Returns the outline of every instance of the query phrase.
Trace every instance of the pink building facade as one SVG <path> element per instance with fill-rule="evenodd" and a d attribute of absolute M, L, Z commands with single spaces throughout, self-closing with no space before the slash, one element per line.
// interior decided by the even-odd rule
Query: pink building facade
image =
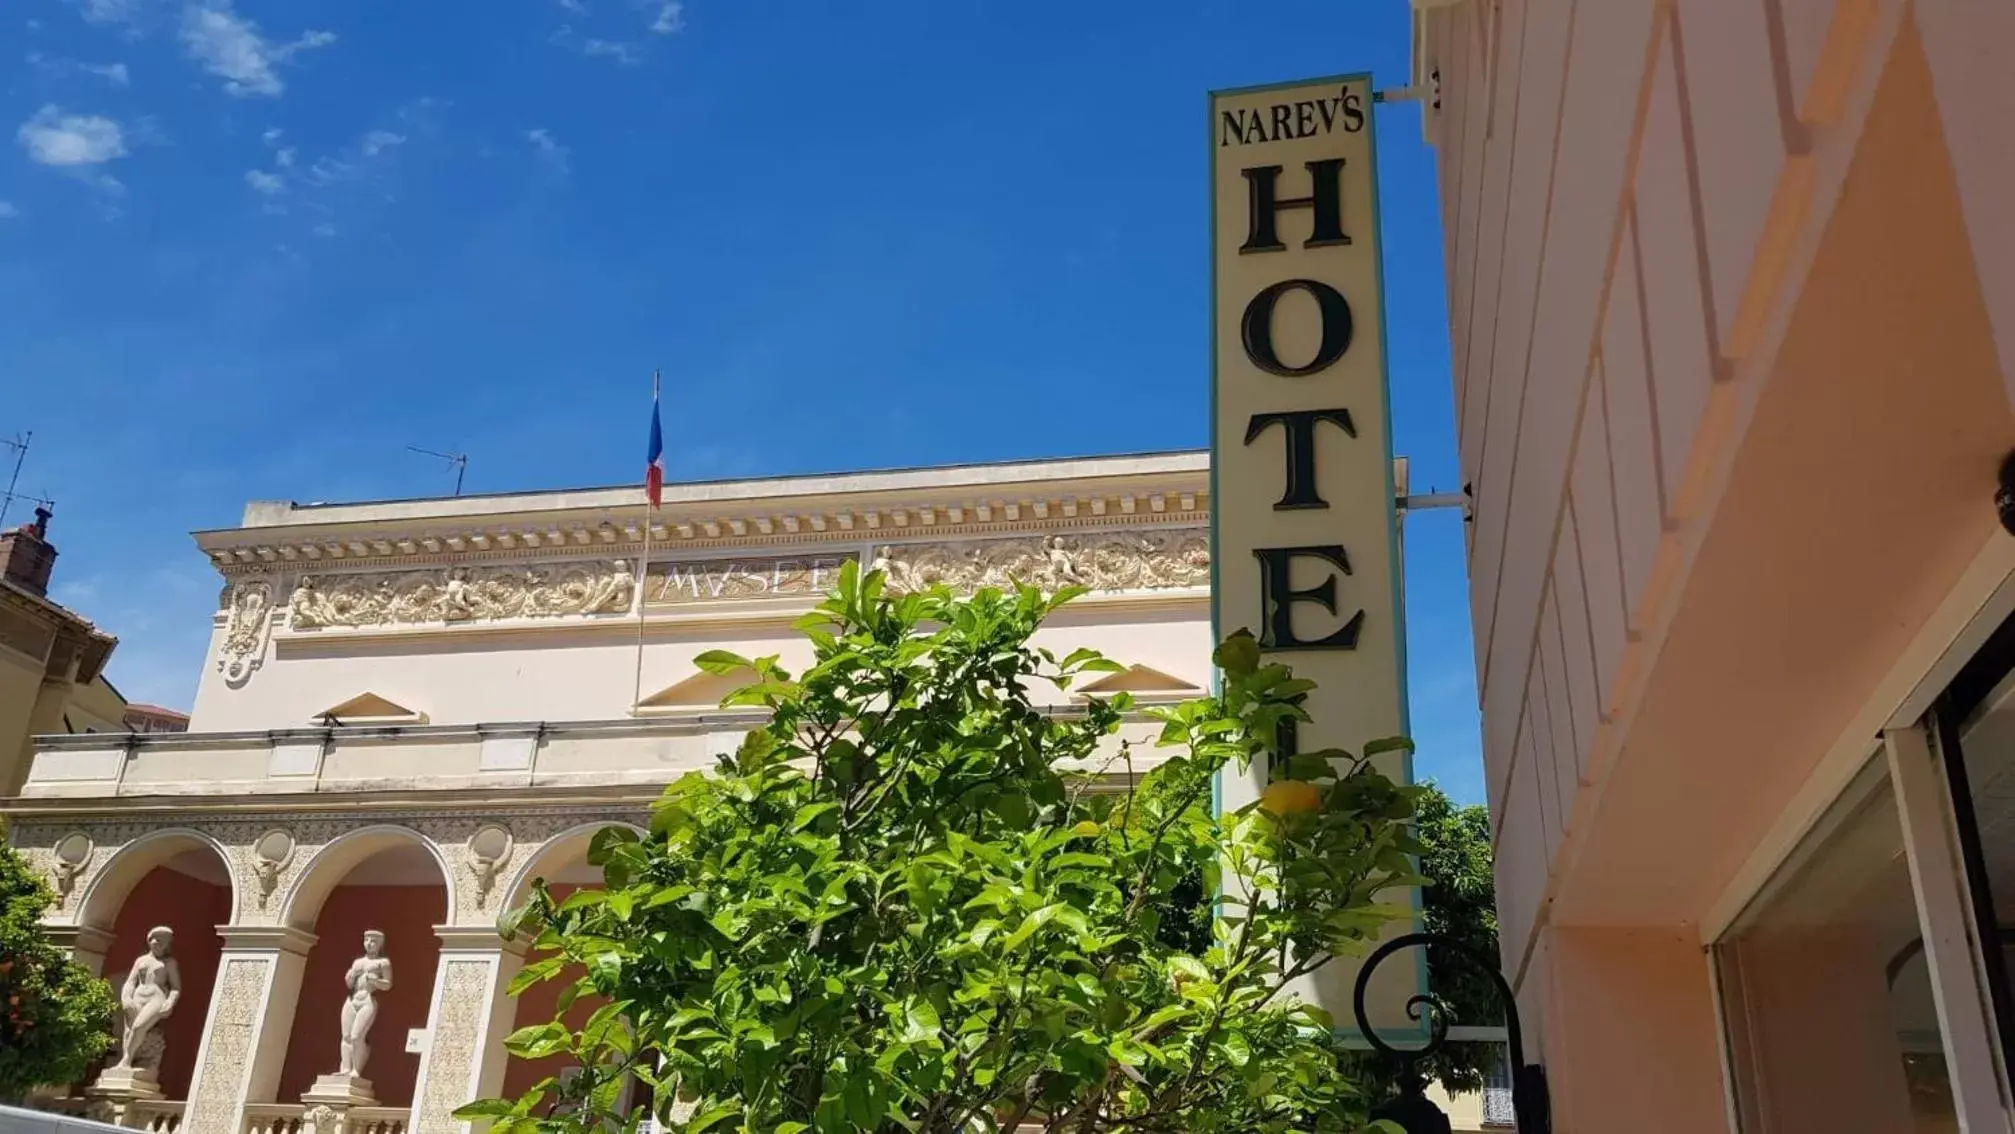
<path fill-rule="evenodd" d="M 1504 964 L 1552 1079 L 1556 1130 L 1755 1131 L 2008 1130 L 2010 998 L 2003 929 L 2015 916 L 2015 730 L 2008 724 L 2015 543 L 1996 514 L 2001 464 L 2015 437 L 2015 4 L 1961 0 L 1415 0 L 1415 70 L 1438 172 L 1462 464 L 1473 500 L 1470 571 L 1489 798 L 1496 840 Z"/>

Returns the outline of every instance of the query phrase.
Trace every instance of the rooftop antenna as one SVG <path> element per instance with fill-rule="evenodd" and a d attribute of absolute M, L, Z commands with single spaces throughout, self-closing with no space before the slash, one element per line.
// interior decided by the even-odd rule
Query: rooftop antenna
<path fill-rule="evenodd" d="M 53 500 L 20 493 L 16 491 L 21 470 L 32 441 L 33 433 L 29 431 L 12 438 L 0 438 L 0 445 L 12 449 L 15 455 L 10 477 L 5 492 L 0 494 L 0 531 L 4 531 L 6 515 L 15 499 L 23 499 L 45 508 L 53 506 Z"/>
<path fill-rule="evenodd" d="M 442 459 L 455 469 L 456 475 L 454 493 L 457 498 L 461 493 L 469 456 L 461 453 L 444 453 L 409 444 L 406 448 L 412 452 Z"/>

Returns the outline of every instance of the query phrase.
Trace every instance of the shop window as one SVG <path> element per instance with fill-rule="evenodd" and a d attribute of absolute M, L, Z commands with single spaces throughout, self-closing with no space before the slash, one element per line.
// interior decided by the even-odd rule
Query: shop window
<path fill-rule="evenodd" d="M 1883 762 L 1877 759 L 1833 805 L 1714 948 L 1741 1134 L 1787 1134 L 1794 1131 L 1859 1130 L 1931 1134 L 1958 1129 L 1895 794 Z"/>
<path fill-rule="evenodd" d="M 1951 793 L 1951 810 L 1973 918 L 1974 941 L 1981 944 L 1982 969 L 2004 1059 L 2015 1046 L 2015 1007 L 2011 1007 L 2011 974 L 2015 974 L 2015 618 L 2001 625 L 1947 687 L 1932 715 Z"/>

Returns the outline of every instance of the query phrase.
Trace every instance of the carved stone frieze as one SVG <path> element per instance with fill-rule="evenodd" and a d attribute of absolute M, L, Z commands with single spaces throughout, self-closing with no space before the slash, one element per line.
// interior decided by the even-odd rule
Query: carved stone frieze
<path fill-rule="evenodd" d="M 1081 585 L 1095 592 L 1146 591 L 1207 586 L 1210 580 L 1209 535 L 1204 527 L 1159 531 L 1117 531 L 1066 536 L 1060 535 L 977 541 L 886 545 L 878 548 L 872 567 L 885 571 L 892 589 L 919 590 L 942 584 L 961 594 L 985 588 L 1010 588 L 1018 582 L 1050 589 Z"/>
<path fill-rule="evenodd" d="M 487 905 L 495 883 L 516 842 L 509 829 L 501 824 L 490 824 L 479 829 L 469 837 L 465 845 L 470 873 L 475 884 L 473 902 L 480 908 Z"/>
<path fill-rule="evenodd" d="M 293 631 L 459 623 L 626 613 L 631 607 L 635 586 L 635 571 L 626 559 L 609 561 L 583 561 L 540 565 L 454 566 L 443 570 L 304 575 L 295 582 L 288 601 L 288 628 Z"/>
<path fill-rule="evenodd" d="M 250 847 L 250 866 L 257 885 L 255 901 L 258 908 L 265 910 L 277 889 L 280 875 L 291 865 L 299 844 L 292 832 L 284 828 L 274 828 L 259 836 Z"/>
<path fill-rule="evenodd" d="M 254 577 L 236 581 L 225 590 L 223 599 L 226 624 L 217 664 L 229 685 L 242 685 L 262 664 L 273 614 L 273 586 L 268 578 Z"/>
<path fill-rule="evenodd" d="M 66 897 L 74 888 L 77 877 L 88 867 L 96 848 L 95 844 L 87 834 L 79 831 L 73 831 L 59 840 L 52 849 L 53 864 L 58 894 Z"/>

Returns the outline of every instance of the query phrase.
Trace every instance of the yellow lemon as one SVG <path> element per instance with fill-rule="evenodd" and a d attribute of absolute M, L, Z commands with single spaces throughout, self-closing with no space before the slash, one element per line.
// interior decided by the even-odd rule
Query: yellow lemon
<path fill-rule="evenodd" d="M 1260 799 L 1260 809 L 1277 816 L 1313 812 L 1319 809 L 1321 804 L 1321 790 L 1317 785 L 1305 781 L 1283 780 L 1274 783 L 1266 788 Z"/>

